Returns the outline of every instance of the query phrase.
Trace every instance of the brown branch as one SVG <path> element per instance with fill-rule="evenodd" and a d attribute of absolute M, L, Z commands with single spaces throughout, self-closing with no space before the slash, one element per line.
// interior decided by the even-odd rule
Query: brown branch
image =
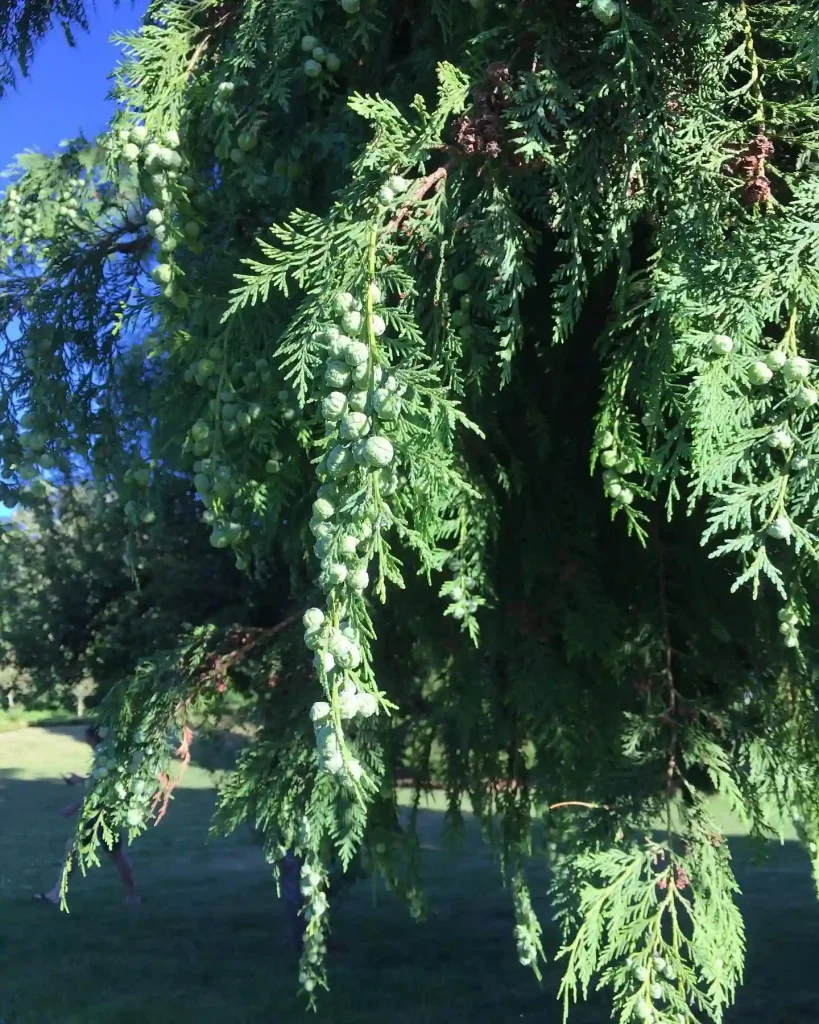
<path fill-rule="evenodd" d="M 163 772 L 157 776 L 160 788 L 153 800 L 151 810 L 154 811 L 159 806 L 154 826 L 158 825 L 166 814 L 172 794 L 190 764 L 191 756 L 191 746 L 194 736 L 192 729 L 187 724 L 183 725 L 182 739 L 174 755 L 182 760 L 182 767 L 176 779 L 172 780 L 168 774 Z M 230 659 L 231 663 L 244 656 L 262 641 L 284 630 L 301 618 L 303 611 L 298 611 L 273 627 L 258 630 L 253 638 L 242 647 L 226 654 L 224 660 Z M 174 718 L 183 713 L 198 694 L 194 693 L 179 702 L 174 711 Z M 221 671 L 225 663 L 220 659 L 217 663 L 217 671 Z"/>
<path fill-rule="evenodd" d="M 207 48 L 215 31 L 221 28 L 225 25 L 235 16 L 235 12 L 231 10 L 226 10 L 208 30 L 204 37 L 196 46 L 192 54 L 186 69 L 186 75 L 190 75 L 201 57 Z"/>
<path fill-rule="evenodd" d="M 230 669 L 238 660 L 246 656 L 261 643 L 292 625 L 302 617 L 304 610 L 300 610 L 274 626 L 257 629 L 241 629 L 237 626 L 234 627 L 233 636 L 238 632 L 243 634 L 238 646 L 221 655 L 215 649 L 206 655 L 204 667 L 200 668 L 198 682 L 203 683 L 211 679 L 214 674 L 218 677 L 226 670 Z M 190 702 L 198 696 L 198 691 L 180 700 L 174 711 L 174 717 L 182 713 Z M 185 665 L 185 671 L 189 671 L 189 666 Z"/>
<path fill-rule="evenodd" d="M 274 626 L 260 629 L 252 635 L 249 641 L 239 648 L 227 653 L 220 661 L 220 667 L 228 667 L 238 659 L 245 656 L 262 642 L 290 627 L 302 618 L 305 610 L 300 610 Z"/>
<path fill-rule="evenodd" d="M 572 800 L 566 800 L 548 806 L 550 811 L 568 807 L 579 807 L 594 810 L 601 810 L 610 811 L 614 809 L 609 805 Z M 416 787 L 417 781 L 412 775 L 397 775 L 395 779 L 396 788 L 404 789 Z M 445 787 L 443 783 L 435 779 L 430 779 L 423 788 L 427 790 L 443 790 Z"/>
<path fill-rule="evenodd" d="M 457 161 L 453 159 L 418 181 L 412 190 L 408 199 L 388 225 L 386 229 L 388 233 L 396 232 L 409 213 L 413 203 L 417 202 L 429 192 L 434 190 L 442 180 L 446 178 L 449 172 L 457 166 Z"/>
<path fill-rule="evenodd" d="M 171 779 L 167 773 L 162 772 L 157 776 L 160 787 L 152 802 L 151 810 L 154 811 L 159 807 L 154 824 L 155 828 L 159 824 L 166 814 L 173 791 L 177 787 L 190 763 L 191 757 L 191 746 L 194 736 L 192 729 L 186 723 L 183 727 L 181 742 L 174 755 L 182 761 L 182 767 L 176 779 Z M 300 610 L 274 626 L 259 630 L 251 640 L 242 647 L 225 655 L 225 660 L 230 659 L 231 663 L 244 656 L 262 641 L 282 631 L 300 619 L 304 612 Z M 185 711 L 197 694 L 192 694 L 179 702 L 174 711 L 174 718 Z M 225 664 L 220 660 L 217 664 L 217 671 L 221 671 Z"/>
<path fill-rule="evenodd" d="M 115 253 L 127 254 L 141 251 L 148 248 L 152 242 L 146 235 L 132 240 L 115 244 L 108 249 L 108 253 Z"/>
<path fill-rule="evenodd" d="M 183 728 L 183 733 L 180 745 L 175 752 L 175 755 L 183 761 L 184 767 L 189 765 L 191 757 L 190 749 L 194 736 L 192 729 L 186 725 Z"/>
<path fill-rule="evenodd" d="M 182 761 L 182 766 L 178 776 L 175 780 L 171 780 L 169 775 L 163 772 L 159 774 L 160 792 L 154 798 L 152 805 L 152 812 L 156 807 L 158 803 L 163 802 L 154 823 L 155 827 L 160 823 L 166 813 L 173 790 L 177 787 L 190 763 L 191 759 L 191 745 L 195 735 L 188 725 L 183 726 L 182 739 L 174 755 Z"/>
<path fill-rule="evenodd" d="M 611 810 L 611 806 L 580 801 L 570 800 L 556 803 L 549 806 L 549 811 L 567 807 L 581 807 L 589 809 L 596 809 Z"/>
<path fill-rule="evenodd" d="M 203 39 L 199 42 L 194 50 L 186 69 L 186 75 L 190 75 L 194 69 L 200 58 L 207 48 L 211 35 L 209 31 Z"/>
<path fill-rule="evenodd" d="M 160 801 L 162 805 L 157 816 L 154 826 L 158 825 L 166 813 L 170 799 L 174 786 L 168 774 L 164 772 L 160 772 L 157 777 L 160 785 L 160 791 L 154 796 L 151 807 L 152 813 L 156 808 Z"/>

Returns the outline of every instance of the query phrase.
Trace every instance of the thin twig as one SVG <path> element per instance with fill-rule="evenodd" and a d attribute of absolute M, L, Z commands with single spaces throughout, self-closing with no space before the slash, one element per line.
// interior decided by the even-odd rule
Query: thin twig
<path fill-rule="evenodd" d="M 444 165 L 438 168 L 417 182 L 408 199 L 388 225 L 386 229 L 388 233 L 395 232 L 409 213 L 413 204 L 421 199 L 429 192 L 435 189 L 440 181 L 446 178 L 449 172 L 457 166 L 455 159 Z"/>
<path fill-rule="evenodd" d="M 610 811 L 611 807 L 607 805 L 603 805 L 595 803 L 591 803 L 582 801 L 568 800 L 549 805 L 549 811 L 567 807 L 581 807 L 589 809 L 600 809 Z"/>
<path fill-rule="evenodd" d="M 211 35 L 209 31 L 202 40 L 197 45 L 193 52 L 187 67 L 186 70 L 186 75 L 190 75 L 194 69 L 200 58 L 207 48 Z"/>
<path fill-rule="evenodd" d="M 160 773 L 159 777 L 161 792 L 155 796 L 152 806 L 152 811 L 161 800 L 162 805 L 156 817 L 154 828 L 160 823 L 166 813 L 173 790 L 177 787 L 191 760 L 191 744 L 195 734 L 186 724 L 183 728 L 182 739 L 174 755 L 182 761 L 182 767 L 177 777 L 174 781 L 165 773 Z"/>
<path fill-rule="evenodd" d="M 190 749 L 194 734 L 186 723 L 183 727 L 182 740 L 174 755 L 182 761 L 182 768 L 174 781 L 165 773 L 159 774 L 160 790 L 153 799 L 152 811 L 161 803 L 154 825 L 158 825 L 166 813 L 172 793 L 190 763 L 191 757 Z M 250 642 L 224 656 L 224 661 L 229 660 L 231 664 L 245 655 L 262 641 L 284 630 L 301 618 L 303 611 L 299 611 L 274 626 L 259 630 Z M 192 694 L 177 704 L 174 713 L 174 718 L 186 710 L 191 701 L 195 698 L 196 694 Z M 221 658 L 218 670 L 221 674 L 221 670 L 226 666 Z"/>
<path fill-rule="evenodd" d="M 195 48 L 189 61 L 186 71 L 186 75 L 190 75 L 202 55 L 206 50 L 210 42 L 215 31 L 227 24 L 234 15 L 233 11 L 228 10 L 222 14 L 218 20 L 213 24 L 200 41 Z"/>
<path fill-rule="evenodd" d="M 138 238 L 123 242 L 120 242 L 108 248 L 108 253 L 116 253 L 127 254 L 141 251 L 148 248 L 152 242 L 146 235 Z"/>
<path fill-rule="evenodd" d="M 235 650 L 228 653 L 220 660 L 223 667 L 226 662 L 231 663 L 246 655 L 261 642 L 281 632 L 301 619 L 305 610 L 300 610 L 274 626 L 260 629 L 250 641 Z"/>

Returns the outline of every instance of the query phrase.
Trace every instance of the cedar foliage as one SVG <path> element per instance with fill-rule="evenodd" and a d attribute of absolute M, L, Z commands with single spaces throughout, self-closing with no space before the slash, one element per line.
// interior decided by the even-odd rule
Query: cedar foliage
<path fill-rule="evenodd" d="M 196 492 L 214 547 L 234 550 L 238 567 L 279 587 L 282 621 L 258 631 L 221 632 L 203 621 L 134 672 L 105 702 L 106 743 L 83 820 L 96 815 L 102 840 L 124 827 L 135 838 L 167 803 L 155 782 L 169 770 L 167 732 L 217 711 L 225 687 L 243 686 L 258 731 L 223 787 L 214 828 L 226 831 L 251 818 L 275 868 L 290 850 L 303 859 L 306 929 L 299 981 L 311 1002 L 325 983 L 329 865 L 358 855 L 421 916 L 424 906 L 414 816 L 398 817 L 396 784 L 409 776 L 418 800 L 433 781 L 444 787 L 454 828 L 466 796 L 494 845 L 512 896 L 519 960 L 537 974 L 546 951 L 525 878 L 531 855 L 551 859 L 565 1014 L 597 984 L 610 990 L 614 1021 L 720 1022 L 742 979 L 744 940 L 729 849 L 710 812 L 715 789 L 761 837 L 792 816 L 814 856 L 818 819 L 814 617 L 819 479 L 817 416 L 819 12 L 816 2 L 724 3 L 596 0 L 578 5 L 534 0 L 285 0 L 246 4 L 157 2 L 139 32 L 124 37 L 111 129 L 95 140 L 78 139 L 53 156 L 26 155 L 1 205 L 5 342 L 0 361 L 5 500 L 44 502 L 43 473 L 89 465 L 137 523 L 153 491 L 178 478 Z"/>

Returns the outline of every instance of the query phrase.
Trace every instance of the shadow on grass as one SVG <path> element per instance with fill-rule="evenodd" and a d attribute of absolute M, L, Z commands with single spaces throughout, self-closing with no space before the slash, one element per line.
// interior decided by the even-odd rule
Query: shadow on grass
<path fill-rule="evenodd" d="M 427 810 L 422 817 L 431 915 L 417 926 L 394 899 L 363 882 L 333 912 L 333 936 L 341 948 L 331 957 L 331 992 L 322 997 L 317 1017 L 308 1016 L 296 993 L 296 962 L 269 869 L 246 831 L 228 839 L 207 841 L 214 792 L 204 788 L 181 788 L 165 822 L 139 839 L 132 853 L 137 879 L 146 899 L 140 908 L 125 908 L 116 873 L 108 863 L 72 883 L 69 915 L 31 902 L 31 894 L 53 883 L 70 823 L 58 815 L 75 793 L 53 779 L 24 780 L 6 767 L 0 775 L 0 1019 L 6 1024 L 277 1024 L 313 1019 L 348 1024 L 456 1024 L 558 1021 L 558 969 L 549 964 L 542 988 L 516 963 L 511 905 L 490 852 L 469 823 L 462 852 L 456 859 L 442 852 L 442 814 Z M 744 894 L 741 901 L 748 928 L 748 981 L 727 1021 L 737 1024 L 814 1024 L 819 1018 L 819 978 L 813 968 L 819 917 L 805 853 L 793 842 L 773 849 L 767 864 L 756 864 L 756 847 L 746 838 L 733 838 L 731 844 Z M 609 1018 L 600 999 L 572 1016 L 580 1024 L 604 1024 Z M 547 898 L 541 894 L 535 904 L 547 929 L 547 949 L 557 947 Z M 533 892 L 545 894 L 549 877 L 541 864 L 531 871 Z"/>
<path fill-rule="evenodd" d="M 21 708 L 15 708 L 10 711 L 0 709 L 0 734 L 19 730 L 32 726 L 47 727 L 51 725 L 71 725 L 75 726 L 83 724 L 83 720 L 79 718 L 74 714 L 62 710 L 44 709 L 37 709 L 29 710 Z"/>

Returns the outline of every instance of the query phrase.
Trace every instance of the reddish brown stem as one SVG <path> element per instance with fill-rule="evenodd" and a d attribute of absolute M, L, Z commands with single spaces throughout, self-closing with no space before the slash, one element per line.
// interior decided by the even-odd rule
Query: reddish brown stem
<path fill-rule="evenodd" d="M 453 160 L 445 165 L 438 168 L 418 181 L 412 190 L 408 199 L 388 225 L 386 231 L 391 233 L 397 230 L 410 211 L 413 204 L 421 199 L 428 193 L 436 188 L 439 182 L 446 178 L 449 172 L 455 168 L 457 162 Z"/>
<path fill-rule="evenodd" d="M 273 627 L 260 629 L 250 640 L 241 647 L 225 655 L 221 662 L 221 667 L 228 667 L 233 662 L 246 655 L 261 642 L 277 634 L 300 620 L 305 611 L 301 610 L 295 613 Z"/>

